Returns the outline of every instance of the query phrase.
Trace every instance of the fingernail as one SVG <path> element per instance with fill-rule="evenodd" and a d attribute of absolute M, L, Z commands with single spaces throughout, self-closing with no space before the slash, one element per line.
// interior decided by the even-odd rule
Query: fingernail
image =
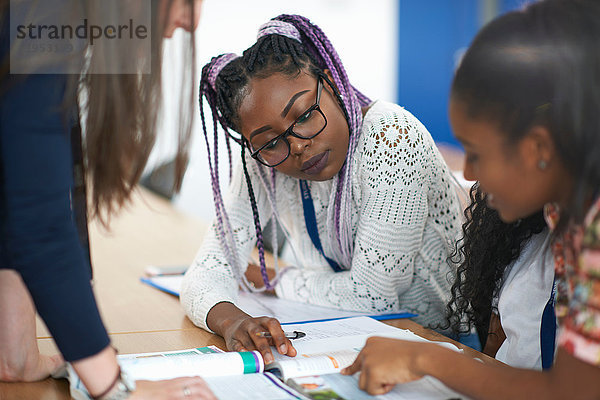
<path fill-rule="evenodd" d="M 279 350 L 281 354 L 286 354 L 287 352 L 287 348 L 286 344 L 282 344 L 279 346 Z"/>
<path fill-rule="evenodd" d="M 266 364 L 273 362 L 274 360 L 273 356 L 271 354 L 267 354 L 264 358 L 265 363 L 268 363 Z"/>

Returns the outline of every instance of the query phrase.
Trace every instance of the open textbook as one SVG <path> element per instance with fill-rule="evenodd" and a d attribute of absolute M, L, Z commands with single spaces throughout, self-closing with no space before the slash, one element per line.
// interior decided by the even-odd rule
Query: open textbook
<path fill-rule="evenodd" d="M 298 353 L 296 357 L 283 356 L 273 351 L 275 362 L 266 365 L 259 352 L 223 352 L 215 347 L 209 347 L 171 352 L 119 355 L 122 370 L 135 380 L 156 380 L 187 376 L 202 376 L 218 398 L 223 400 L 254 399 L 276 400 L 295 399 L 337 399 L 341 400 L 382 399 L 390 400 L 401 399 L 461 399 L 465 398 L 446 387 L 440 382 L 430 377 L 395 387 L 393 391 L 383 396 L 371 396 L 358 389 L 356 376 L 342 376 L 339 371 L 353 362 L 369 336 L 383 336 L 416 341 L 428 341 L 408 331 L 392 327 L 367 317 L 358 317 L 339 320 L 289 325 L 285 329 L 303 331 L 307 336 L 292 341 Z M 459 351 L 453 344 L 436 342 L 440 345 Z M 72 389 L 75 382 L 71 379 Z"/>
<path fill-rule="evenodd" d="M 268 316 L 276 318 L 282 323 L 290 323 L 327 320 L 360 316 L 369 316 L 379 320 L 407 318 L 414 317 L 417 315 L 402 311 L 393 313 L 371 314 L 342 310 L 331 308 L 312 305 L 279 298 L 275 296 L 261 293 L 252 293 L 240 292 L 236 305 L 246 313 L 253 316 Z M 142 282 L 172 295 L 179 296 L 183 278 L 183 275 L 172 275 L 168 276 L 157 276 L 140 278 Z"/>

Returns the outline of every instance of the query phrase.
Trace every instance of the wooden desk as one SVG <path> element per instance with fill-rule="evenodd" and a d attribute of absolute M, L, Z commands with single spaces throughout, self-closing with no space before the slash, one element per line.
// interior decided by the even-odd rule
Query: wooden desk
<path fill-rule="evenodd" d="M 140 188 L 130 206 L 111 221 L 111 231 L 107 232 L 99 223 L 93 222 L 89 228 L 95 279 L 95 290 L 100 310 L 114 346 L 122 353 L 133 353 L 174 350 L 212 345 L 225 349 L 222 338 L 195 327 L 185 315 L 177 299 L 141 283 L 139 279 L 145 266 L 151 264 L 163 265 L 190 264 L 198 250 L 205 228 L 204 224 L 175 210 L 169 202 Z M 69 398 L 67 381 L 48 379 L 42 382 L 12 384 L 0 383 L 0 400 L 17 399 L 37 399 L 52 400 Z M 491 362 L 496 361 L 480 353 L 424 328 L 410 320 L 403 319 L 388 322 L 393 326 L 408 329 L 425 338 L 452 342 L 464 349 L 466 354 Z M 43 354 L 56 354 L 57 350 L 45 327 L 40 321 L 38 328 L 38 343 Z"/>

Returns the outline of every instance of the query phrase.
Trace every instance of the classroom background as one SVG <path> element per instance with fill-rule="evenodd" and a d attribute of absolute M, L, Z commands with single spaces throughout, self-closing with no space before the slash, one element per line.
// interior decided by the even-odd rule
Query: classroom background
<path fill-rule="evenodd" d="M 283 13 L 304 15 L 321 27 L 338 51 L 353 84 L 371 98 L 395 102 L 407 108 L 426 126 L 438 144 L 460 147 L 451 134 L 447 116 L 448 93 L 454 69 L 478 29 L 484 24 L 498 15 L 522 6 L 532 0 L 266 0 L 204 0 L 200 26 L 196 32 L 198 81 L 201 69 L 213 56 L 228 52 L 240 53 L 254 43 L 258 27 L 271 18 Z M 171 161 L 176 148 L 175 129 L 179 94 L 175 82 L 179 82 L 182 57 L 175 53 L 185 34 L 180 29 L 165 46 L 163 91 L 165 106 L 160 121 L 161 138 L 152 154 L 147 170 L 148 174 Z M 181 192 L 172 198 L 176 207 L 207 222 L 212 221 L 214 210 L 206 150 L 199 117 L 194 120 L 191 158 Z M 224 139 L 222 141 L 221 181 L 224 186 L 229 182 Z M 155 173 L 153 181 L 162 187 L 168 187 L 168 174 Z M 238 146 L 233 146 L 233 162 L 239 160 Z"/>

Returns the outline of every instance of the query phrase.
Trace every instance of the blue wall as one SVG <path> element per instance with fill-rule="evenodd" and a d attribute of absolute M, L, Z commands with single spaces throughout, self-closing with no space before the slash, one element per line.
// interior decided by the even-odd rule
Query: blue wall
<path fill-rule="evenodd" d="M 466 49 L 481 25 L 483 0 L 399 0 L 399 60 L 398 103 L 405 107 L 424 123 L 436 141 L 459 145 L 452 136 L 447 116 L 448 96 L 451 82 L 457 58 Z M 503 13 L 522 6 L 528 0 L 497 0 L 497 13 Z"/>

